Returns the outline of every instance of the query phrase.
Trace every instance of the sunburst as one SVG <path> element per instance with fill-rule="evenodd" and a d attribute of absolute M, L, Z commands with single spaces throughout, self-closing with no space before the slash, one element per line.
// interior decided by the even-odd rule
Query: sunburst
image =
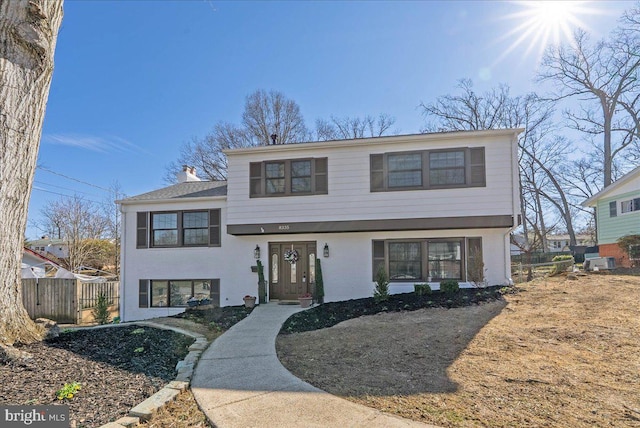
<path fill-rule="evenodd" d="M 571 42 L 573 31 L 579 27 L 589 30 L 582 17 L 587 15 L 602 14 L 603 10 L 589 6 L 590 1 L 513 1 L 522 8 L 517 12 L 504 16 L 505 19 L 520 21 L 518 25 L 500 38 L 499 41 L 511 40 L 510 44 L 500 55 L 494 63 L 494 66 L 518 48 L 524 49 L 521 58 L 525 58 L 535 51 L 538 61 L 542 56 L 544 51 L 550 44 L 559 44 L 563 42 Z"/>

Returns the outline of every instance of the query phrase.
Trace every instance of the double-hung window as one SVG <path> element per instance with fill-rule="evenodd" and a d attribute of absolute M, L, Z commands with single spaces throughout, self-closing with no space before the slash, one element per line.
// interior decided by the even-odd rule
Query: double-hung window
<path fill-rule="evenodd" d="M 422 157 L 421 153 L 412 153 L 408 154 L 390 154 L 387 159 L 388 165 L 388 188 L 397 188 L 422 186 Z"/>
<path fill-rule="evenodd" d="M 374 240 L 372 245 L 373 267 L 373 279 L 380 268 L 384 268 L 388 275 L 390 281 L 425 281 L 430 279 L 436 281 L 448 279 L 465 280 L 469 277 L 477 279 L 479 273 L 471 271 L 482 264 L 482 238 L 469 237 L 471 238 L 438 238 L 407 240 Z"/>
<path fill-rule="evenodd" d="M 417 190 L 447 188 L 468 187 L 482 187 L 486 186 L 484 147 L 476 147 L 472 148 L 459 148 L 443 150 L 430 150 L 414 152 L 398 152 L 370 155 L 370 183 L 371 191 Z"/>
<path fill-rule="evenodd" d="M 220 209 L 213 209 L 209 210 L 187 211 L 157 212 L 137 212 L 137 248 L 160 247 L 216 246 L 220 246 L 220 238 L 221 220 Z"/>
<path fill-rule="evenodd" d="M 327 158 L 311 158 L 309 159 L 296 159 L 256 162 L 250 164 L 250 197 L 294 196 L 328 194 L 327 165 Z"/>

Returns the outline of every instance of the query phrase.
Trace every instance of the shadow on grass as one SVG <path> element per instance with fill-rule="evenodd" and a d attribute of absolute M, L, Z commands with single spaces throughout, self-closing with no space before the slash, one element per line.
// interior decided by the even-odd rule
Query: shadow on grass
<path fill-rule="evenodd" d="M 503 310 L 506 304 L 496 290 L 480 297 L 480 302 L 472 303 L 472 296 L 477 290 L 462 291 L 454 300 L 464 304 L 455 305 L 450 297 L 442 296 L 442 305 L 436 305 L 434 301 L 435 295 L 430 295 L 431 301 L 411 294 L 398 296 L 389 306 L 399 308 L 397 313 L 386 310 L 380 315 L 356 318 L 331 328 L 292 334 L 281 334 L 277 341 L 278 356 L 283 365 L 295 375 L 315 386 L 333 394 L 348 397 L 408 395 L 420 393 L 448 393 L 457 391 L 458 385 L 450 379 L 447 371 L 483 327 Z M 309 319 L 328 319 L 341 307 L 348 312 L 353 310 L 344 301 L 328 306 L 330 310 L 322 314 L 324 305 L 314 308 L 316 315 L 311 311 L 302 312 L 289 319 L 283 328 L 291 327 L 291 322 L 300 329 L 297 318 L 303 315 Z M 373 302 L 356 302 L 355 307 L 369 307 Z M 428 302 L 424 311 L 409 312 Z M 401 311 L 404 306 L 411 308 Z"/>

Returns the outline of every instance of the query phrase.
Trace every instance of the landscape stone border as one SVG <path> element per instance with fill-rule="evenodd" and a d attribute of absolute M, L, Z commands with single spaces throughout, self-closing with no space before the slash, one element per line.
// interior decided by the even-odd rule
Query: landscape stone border
<path fill-rule="evenodd" d="M 186 391 L 189 387 L 195 367 L 203 351 L 208 347 L 209 343 L 205 336 L 198 333 L 191 332 L 180 328 L 152 322 L 144 321 L 139 322 L 134 322 L 91 327 L 88 328 L 101 328 L 127 326 L 136 325 L 173 331 L 185 335 L 195 338 L 195 342 L 188 348 L 189 352 L 184 359 L 178 362 L 176 366 L 177 374 L 176 378 L 150 397 L 137 405 L 130 410 L 128 415 L 117 420 L 101 426 L 100 428 L 113 428 L 134 427 L 141 421 L 149 421 L 157 411 L 172 401 L 182 392 Z"/>

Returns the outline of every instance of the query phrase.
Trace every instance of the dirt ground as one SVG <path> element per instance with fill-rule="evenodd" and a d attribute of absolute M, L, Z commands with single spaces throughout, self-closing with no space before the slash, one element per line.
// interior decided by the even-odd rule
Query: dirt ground
<path fill-rule="evenodd" d="M 324 330 L 279 336 L 277 343 L 278 355 L 283 364 L 297 376 L 333 394 L 404 417 L 443 426 L 468 427 L 484 426 L 499 427 L 528 426 L 579 427 L 640 427 L 640 276 L 593 274 L 573 280 L 562 277 L 542 279 L 518 286 L 519 292 L 505 296 L 505 301 L 453 309 L 426 309 L 410 312 L 380 314 L 353 319 Z"/>

